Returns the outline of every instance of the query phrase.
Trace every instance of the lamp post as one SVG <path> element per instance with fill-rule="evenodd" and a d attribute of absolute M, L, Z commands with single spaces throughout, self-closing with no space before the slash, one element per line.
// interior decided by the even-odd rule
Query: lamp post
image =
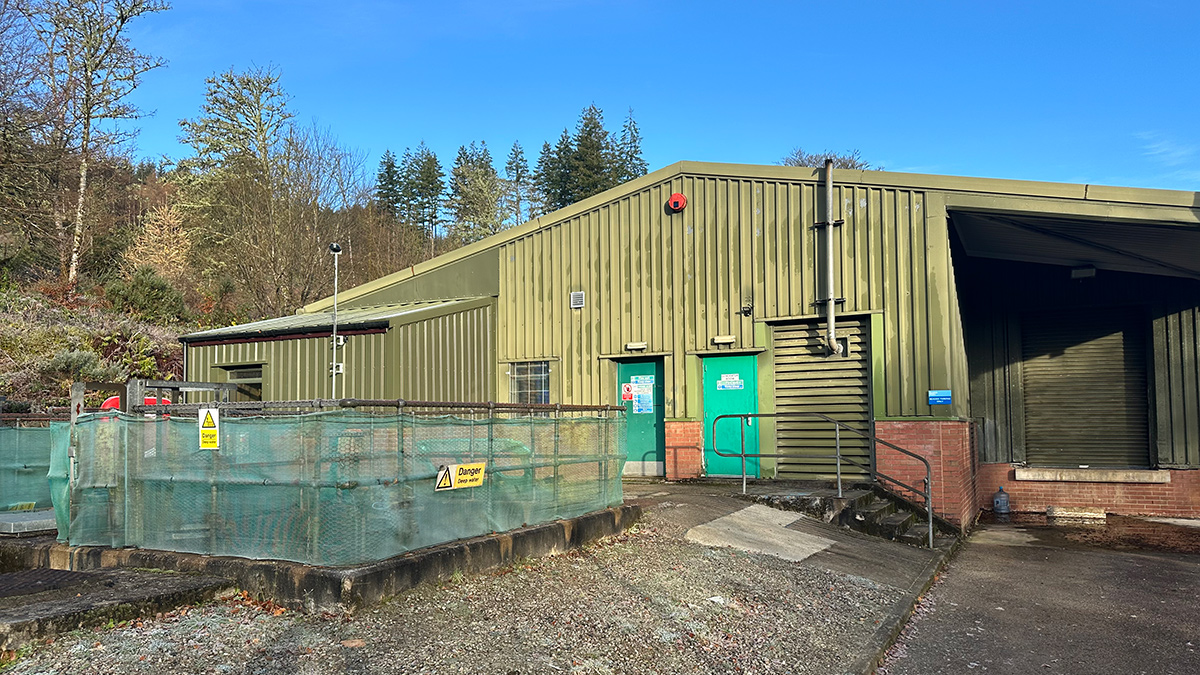
<path fill-rule="evenodd" d="M 339 258 L 342 252 L 340 245 L 336 242 L 330 244 L 328 248 L 334 259 L 335 274 L 334 279 L 332 340 L 333 346 L 333 358 L 331 366 L 331 398 L 337 399 L 337 376 L 342 370 L 341 365 L 338 361 L 338 345 L 337 322 Z"/>

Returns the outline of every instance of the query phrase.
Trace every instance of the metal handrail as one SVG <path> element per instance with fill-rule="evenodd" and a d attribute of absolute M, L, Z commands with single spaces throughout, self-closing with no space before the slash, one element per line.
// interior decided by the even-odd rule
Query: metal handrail
<path fill-rule="evenodd" d="M 931 550 L 934 546 L 932 484 L 932 473 L 929 461 L 919 455 L 878 437 L 872 433 L 863 431 L 825 415 L 813 412 L 779 413 L 752 413 L 719 415 L 712 422 L 713 453 L 720 457 L 741 458 L 743 491 L 745 495 L 747 482 L 746 457 L 761 457 L 779 458 L 793 456 L 776 453 L 745 453 L 745 434 L 748 420 L 756 418 L 815 418 L 829 422 L 834 425 L 835 437 L 835 454 L 811 456 L 817 458 L 834 458 L 837 478 L 838 497 L 842 499 L 843 493 L 841 464 L 843 460 L 866 470 L 874 481 L 882 479 L 906 489 L 924 497 L 928 524 L 928 545 Z M 897 479 L 880 472 L 871 464 L 865 465 L 851 458 L 842 457 L 840 449 L 840 431 L 842 427 L 874 443 L 880 443 L 921 462 L 925 466 L 924 490 L 920 490 Z M 725 453 L 716 449 L 716 426 L 719 421 L 728 418 L 741 419 L 741 453 Z"/>

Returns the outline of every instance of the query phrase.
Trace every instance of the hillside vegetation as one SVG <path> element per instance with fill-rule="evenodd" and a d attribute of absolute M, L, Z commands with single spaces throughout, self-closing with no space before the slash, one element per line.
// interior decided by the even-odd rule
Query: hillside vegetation
<path fill-rule="evenodd" d="M 54 298 L 42 292 L 20 290 L 13 284 L 0 284 L 0 396 L 7 396 L 6 409 L 13 411 L 39 411 L 50 406 L 68 405 L 71 381 L 96 381 L 123 382 L 130 377 L 158 379 L 180 379 L 182 374 L 182 351 L 177 336 L 196 327 L 177 323 L 159 325 L 137 315 L 135 310 L 118 311 L 103 297 L 79 298 L 73 301 Z"/>

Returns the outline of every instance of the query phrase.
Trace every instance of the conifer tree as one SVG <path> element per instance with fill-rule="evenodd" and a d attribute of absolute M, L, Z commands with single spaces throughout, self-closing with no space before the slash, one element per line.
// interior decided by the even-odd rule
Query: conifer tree
<path fill-rule="evenodd" d="M 582 110 L 571 145 L 572 149 L 567 164 L 569 178 L 567 182 L 569 199 L 567 204 L 582 200 L 608 189 L 616 184 L 614 166 L 614 158 L 608 131 L 604 128 L 602 111 L 593 104 Z"/>
<path fill-rule="evenodd" d="M 519 224 L 527 221 L 526 212 L 531 211 L 530 194 L 532 187 L 528 164 L 521 146 L 519 142 L 514 142 L 507 159 L 505 167 L 506 195 L 506 210 L 513 219 L 513 224 Z"/>
<path fill-rule="evenodd" d="M 648 166 L 642 156 L 641 147 L 641 134 L 633 115 L 632 109 L 630 109 L 615 146 L 615 153 L 616 159 L 614 168 L 616 173 L 616 184 L 623 183 L 646 174 Z"/>
<path fill-rule="evenodd" d="M 406 149 L 402 159 L 400 172 L 401 176 L 402 214 L 407 222 L 420 226 L 429 236 L 431 258 L 434 250 L 433 245 L 440 222 L 440 210 L 445 186 L 443 181 L 444 173 L 435 153 L 422 141 L 414 151 Z"/>
<path fill-rule="evenodd" d="M 375 191 L 375 200 L 381 211 L 385 213 L 394 221 L 399 219 L 403 199 L 401 173 L 397 165 L 395 155 L 389 150 L 385 150 L 380 165 L 377 175 Z"/>

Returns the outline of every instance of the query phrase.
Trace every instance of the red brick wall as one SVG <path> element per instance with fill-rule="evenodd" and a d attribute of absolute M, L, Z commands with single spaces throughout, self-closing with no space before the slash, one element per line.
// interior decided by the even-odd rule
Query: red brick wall
<path fill-rule="evenodd" d="M 665 421 L 665 478 L 670 481 L 702 477 L 704 472 L 703 461 L 703 423 L 699 421 Z"/>
<path fill-rule="evenodd" d="M 1016 481 L 1012 464 L 982 464 L 979 469 L 978 507 L 990 509 L 992 497 L 1001 484 L 1010 495 L 1010 509 L 1017 512 L 1045 512 L 1048 506 L 1073 507 L 1103 507 L 1110 513 L 1121 515 L 1149 515 L 1200 518 L 1200 470 L 1171 470 L 1171 482 L 1151 484 L 1139 483 L 1103 483 L 1040 481 Z"/>
<path fill-rule="evenodd" d="M 909 421 L 877 421 L 875 426 L 877 437 L 917 454 L 930 462 L 934 512 L 964 530 L 973 522 L 977 509 L 975 475 L 977 466 L 972 433 L 973 424 L 968 421 L 913 420 Z M 918 461 L 882 444 L 876 444 L 876 463 L 878 471 L 915 487 L 921 488 L 925 475 L 925 466 Z M 909 493 L 904 496 L 918 503 L 923 503 L 923 497 Z M 885 482 L 885 486 L 902 494 L 906 492 Z"/>

